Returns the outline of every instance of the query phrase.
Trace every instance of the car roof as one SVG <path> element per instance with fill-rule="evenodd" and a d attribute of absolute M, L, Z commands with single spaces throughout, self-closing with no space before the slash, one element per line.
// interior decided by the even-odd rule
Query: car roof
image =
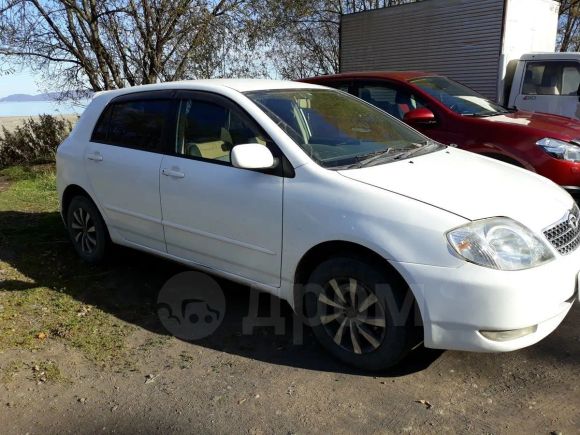
<path fill-rule="evenodd" d="M 321 83 L 327 80 L 344 79 L 357 79 L 361 78 L 368 79 L 388 79 L 406 82 L 416 78 L 432 76 L 438 76 L 438 74 L 421 71 L 361 71 L 357 72 L 349 72 L 332 75 L 328 75 L 308 78 L 303 80 L 307 82 L 314 83 L 320 81 Z"/>
<path fill-rule="evenodd" d="M 284 80 L 254 79 L 203 79 L 201 80 L 189 80 L 169 82 L 136 86 L 115 90 L 99 92 L 95 95 L 105 94 L 111 97 L 128 94 L 136 92 L 151 91 L 173 89 L 215 91 L 218 92 L 226 88 L 241 92 L 282 89 L 310 89 L 320 87 L 316 85 Z"/>

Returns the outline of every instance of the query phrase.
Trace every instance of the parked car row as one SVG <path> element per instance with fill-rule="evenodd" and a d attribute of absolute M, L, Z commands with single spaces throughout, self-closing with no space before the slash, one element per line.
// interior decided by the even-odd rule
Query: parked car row
<path fill-rule="evenodd" d="M 580 193 L 580 120 L 555 115 L 508 110 L 466 87 L 443 76 L 419 72 L 362 72 L 319 77 L 304 80 L 308 82 L 333 87 L 357 96 L 412 126 L 435 141 L 474 152 L 525 168 L 548 178 L 560 185 L 577 197 Z"/>
<path fill-rule="evenodd" d="M 276 294 L 307 319 L 320 343 L 334 356 L 351 365 L 377 371 L 396 364 L 421 340 L 427 347 L 476 351 L 509 351 L 536 343 L 554 330 L 566 316 L 578 294 L 578 273 L 580 269 L 580 211 L 568 193 L 537 173 L 547 174 L 565 186 L 577 187 L 573 149 L 567 148 L 578 127 L 559 118 L 508 112 L 442 77 L 403 74 L 364 78 L 350 76 L 316 79 L 350 93 L 308 83 L 250 80 L 195 81 L 142 86 L 97 94 L 57 153 L 58 187 L 63 219 L 77 254 L 89 263 L 105 260 L 112 242 L 166 258 Z M 463 148 L 516 162 L 530 171 L 442 144 L 455 142 Z M 402 119 L 426 133 L 409 128 Z"/>

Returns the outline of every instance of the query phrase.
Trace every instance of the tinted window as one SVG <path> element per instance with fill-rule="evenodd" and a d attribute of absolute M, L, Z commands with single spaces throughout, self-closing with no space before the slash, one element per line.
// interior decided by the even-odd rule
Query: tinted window
<path fill-rule="evenodd" d="M 167 127 L 172 104 L 170 100 L 144 100 L 113 103 L 109 109 L 110 113 L 104 113 L 93 133 L 92 141 L 99 141 L 111 144 L 150 151 L 162 150 L 164 135 Z"/>
<path fill-rule="evenodd" d="M 404 89 L 385 86 L 383 85 L 365 85 L 358 88 L 358 97 L 383 110 L 399 119 L 403 119 L 404 115 L 410 111 L 425 106 L 421 100 L 413 94 Z"/>
<path fill-rule="evenodd" d="M 107 142 L 107 137 L 110 117 L 112 106 L 108 106 L 105 110 L 100 117 L 94 130 L 92 134 L 91 141 L 96 142 Z"/>
<path fill-rule="evenodd" d="M 522 92 L 525 95 L 553 95 L 576 96 L 580 85 L 580 72 L 578 64 L 574 62 L 529 62 L 526 67 Z"/>
<path fill-rule="evenodd" d="M 230 152 L 234 145 L 254 143 L 266 144 L 265 137 L 236 113 L 221 105 L 204 101 L 189 99 L 181 101 L 180 105 L 175 152 L 182 155 L 226 162 L 230 162 Z"/>

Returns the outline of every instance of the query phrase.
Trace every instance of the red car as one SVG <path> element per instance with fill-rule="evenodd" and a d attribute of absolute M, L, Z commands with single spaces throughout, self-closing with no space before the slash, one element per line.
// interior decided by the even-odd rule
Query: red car
<path fill-rule="evenodd" d="M 400 119 L 436 141 L 481 154 L 531 170 L 552 180 L 576 196 L 580 196 L 580 122 L 572 119 L 554 115 L 516 111 L 510 111 L 468 88 L 443 76 L 421 72 L 359 72 L 309 78 L 302 81 L 339 89 L 359 97 Z"/>

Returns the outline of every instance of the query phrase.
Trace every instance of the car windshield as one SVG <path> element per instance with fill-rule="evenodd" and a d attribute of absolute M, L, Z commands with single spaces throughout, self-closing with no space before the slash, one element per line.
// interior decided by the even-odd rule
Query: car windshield
<path fill-rule="evenodd" d="M 509 111 L 467 87 L 444 77 L 423 77 L 417 79 L 411 80 L 411 83 L 427 93 L 458 114 L 466 116 L 492 116 L 509 113 Z"/>
<path fill-rule="evenodd" d="M 245 94 L 254 102 L 273 120 L 316 162 L 323 167 L 334 169 L 342 169 L 376 165 L 434 151 L 443 146 L 433 142 L 382 111 L 367 103 L 341 91 L 321 89 L 293 89 L 289 90 L 275 90 L 253 91 Z"/>

